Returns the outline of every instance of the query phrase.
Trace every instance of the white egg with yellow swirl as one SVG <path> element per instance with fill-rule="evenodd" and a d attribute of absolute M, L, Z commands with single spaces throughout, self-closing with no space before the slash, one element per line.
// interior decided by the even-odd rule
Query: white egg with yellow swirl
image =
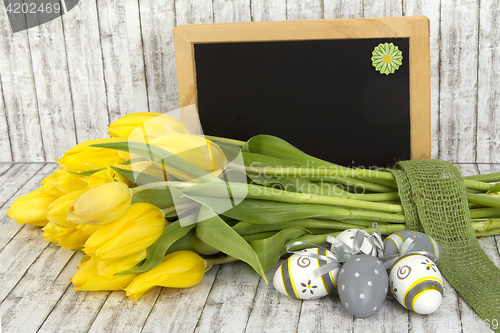
<path fill-rule="evenodd" d="M 391 291 L 394 297 L 402 306 L 419 314 L 429 314 L 434 312 L 438 309 L 442 302 L 443 294 L 443 278 L 438 268 L 434 262 L 425 256 L 417 254 L 413 254 L 409 253 L 397 259 L 389 271 L 389 283 Z"/>
<path fill-rule="evenodd" d="M 322 276 L 315 274 L 316 269 L 330 262 L 293 253 L 285 262 L 283 262 L 274 275 L 273 283 L 275 288 L 281 293 L 293 298 L 302 300 L 319 298 L 328 295 L 336 286 L 336 280 L 340 267 Z M 332 253 L 325 249 L 315 248 L 305 250 L 311 253 L 330 256 Z"/>

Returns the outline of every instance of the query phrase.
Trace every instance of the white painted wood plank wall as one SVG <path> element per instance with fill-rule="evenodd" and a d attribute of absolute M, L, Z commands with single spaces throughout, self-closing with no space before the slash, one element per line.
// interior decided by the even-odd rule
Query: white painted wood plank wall
<path fill-rule="evenodd" d="M 498 21 L 500 6 L 495 0 L 390 0 L 386 1 L 366 0 L 240 0 L 236 1 L 220 0 L 111 0 L 107 1 L 80 1 L 76 7 L 62 17 L 26 31 L 12 33 L 4 5 L 0 7 L 0 162 L 51 162 L 74 144 L 93 138 L 105 137 L 108 123 L 127 113 L 141 111 L 167 112 L 178 108 L 177 89 L 172 30 L 178 24 L 195 23 L 342 18 L 425 15 L 431 20 L 431 72 L 432 156 L 454 162 L 469 163 L 500 163 L 500 124 L 499 120 L 500 58 Z"/>

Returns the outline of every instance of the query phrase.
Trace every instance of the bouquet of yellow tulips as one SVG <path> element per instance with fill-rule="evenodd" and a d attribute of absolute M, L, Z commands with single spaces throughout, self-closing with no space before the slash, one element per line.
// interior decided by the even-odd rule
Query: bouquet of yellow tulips
<path fill-rule="evenodd" d="M 182 122 L 167 115 L 156 113 L 133 113 L 116 120 L 108 128 L 109 138 L 86 141 L 68 150 L 57 162 L 61 167 L 42 181 L 40 188 L 19 198 L 12 204 L 7 213 L 14 221 L 42 227 L 45 239 L 69 250 L 80 251 L 85 254 L 72 281 L 77 290 L 125 290 L 129 298 L 136 300 L 156 286 L 179 288 L 193 286 L 200 282 L 206 270 L 213 265 L 239 260 L 246 262 L 266 280 L 265 271 L 273 267 L 292 242 L 301 241 L 319 245 L 325 243 L 328 235 L 335 235 L 346 229 L 355 228 L 371 231 L 373 222 L 377 222 L 382 234 L 389 234 L 405 229 L 405 219 L 394 176 L 386 171 L 342 167 L 310 156 L 281 139 L 266 135 L 255 136 L 246 142 L 192 134 Z M 497 185 L 490 184 L 500 180 L 500 173 L 463 178 L 468 191 L 471 215 L 476 236 L 500 234 L 500 198 Z"/>

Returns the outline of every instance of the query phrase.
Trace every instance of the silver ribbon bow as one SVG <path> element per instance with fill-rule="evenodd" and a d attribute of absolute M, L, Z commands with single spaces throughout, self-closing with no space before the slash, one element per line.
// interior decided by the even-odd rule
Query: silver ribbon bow
<path fill-rule="evenodd" d="M 365 239 L 365 234 L 356 229 L 354 236 L 353 248 L 343 242 L 332 236 L 328 235 L 327 242 L 331 244 L 330 249 L 307 242 L 299 241 L 289 244 L 286 249 L 288 253 L 297 254 L 306 257 L 322 260 L 328 263 L 314 270 L 313 274 L 320 276 L 324 275 L 342 266 L 342 264 L 352 256 L 358 254 L 364 253 L 361 249 Z M 372 234 L 371 238 L 372 242 L 371 254 L 375 248 L 377 255 L 383 252 L 383 243 L 377 223 L 372 223 Z M 302 251 L 290 251 L 290 249 L 299 245 L 309 245 L 329 252 L 329 255 L 325 255 Z M 376 227 L 377 232 L 374 231 Z"/>

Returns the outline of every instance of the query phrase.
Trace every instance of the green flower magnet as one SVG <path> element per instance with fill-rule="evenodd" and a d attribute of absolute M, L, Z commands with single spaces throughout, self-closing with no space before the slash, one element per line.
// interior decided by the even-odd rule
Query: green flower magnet
<path fill-rule="evenodd" d="M 380 44 L 376 47 L 374 49 L 372 53 L 372 64 L 378 72 L 388 75 L 395 72 L 396 69 L 397 71 L 402 63 L 402 52 L 392 43 L 386 43 L 384 44 Z"/>

